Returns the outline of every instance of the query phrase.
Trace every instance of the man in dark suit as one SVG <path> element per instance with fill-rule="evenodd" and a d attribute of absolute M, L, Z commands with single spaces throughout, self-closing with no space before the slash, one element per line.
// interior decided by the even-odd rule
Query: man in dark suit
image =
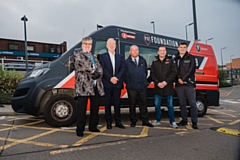
<path fill-rule="evenodd" d="M 130 55 L 125 61 L 125 69 L 124 80 L 126 84 L 127 92 L 128 93 L 130 118 L 131 123 L 130 127 L 135 127 L 138 119 L 137 120 L 136 111 L 136 104 L 138 100 L 139 104 L 140 118 L 142 121 L 142 125 L 144 126 L 153 127 L 153 125 L 149 122 L 148 117 L 147 102 L 147 98 L 146 91 L 148 86 L 147 75 L 148 71 L 147 70 L 147 65 L 146 61 L 143 57 L 139 55 L 139 51 L 138 46 L 134 45 L 133 44 L 130 48 Z"/>
<path fill-rule="evenodd" d="M 107 41 L 106 48 L 107 46 L 108 51 L 100 56 L 100 63 L 103 69 L 103 77 L 102 79 L 104 87 L 105 95 L 105 117 L 107 124 L 107 129 L 112 129 L 112 119 L 111 106 L 112 98 L 113 98 L 115 125 L 116 124 L 115 126 L 120 128 L 122 129 L 126 128 L 122 125 L 121 121 L 120 108 L 120 94 L 121 90 L 123 87 L 123 82 L 122 78 L 124 71 L 124 61 L 121 56 L 120 54 L 116 53 L 115 54 L 116 42 L 113 38 L 109 38 Z"/>

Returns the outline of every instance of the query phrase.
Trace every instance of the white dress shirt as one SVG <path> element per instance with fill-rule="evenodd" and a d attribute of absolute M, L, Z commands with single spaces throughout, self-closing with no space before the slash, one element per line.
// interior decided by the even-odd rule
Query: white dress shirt
<path fill-rule="evenodd" d="M 131 57 L 133 62 L 136 63 L 134 62 L 136 58 L 137 66 L 139 63 L 139 56 L 138 56 L 135 58 Z"/>
<path fill-rule="evenodd" d="M 115 75 L 115 51 L 113 54 L 109 52 L 108 52 L 111 60 L 113 71 L 113 75 Z"/>

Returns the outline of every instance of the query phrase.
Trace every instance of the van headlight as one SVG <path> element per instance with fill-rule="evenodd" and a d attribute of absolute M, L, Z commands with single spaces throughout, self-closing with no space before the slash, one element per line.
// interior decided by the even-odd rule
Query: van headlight
<path fill-rule="evenodd" d="M 38 77 L 46 73 L 47 71 L 48 73 L 49 68 L 40 68 L 42 69 L 37 69 L 32 71 L 30 75 L 27 77 Z"/>

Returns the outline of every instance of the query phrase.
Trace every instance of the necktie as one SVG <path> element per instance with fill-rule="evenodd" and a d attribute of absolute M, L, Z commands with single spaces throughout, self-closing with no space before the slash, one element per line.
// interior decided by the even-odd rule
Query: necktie
<path fill-rule="evenodd" d="M 135 57 L 134 60 L 134 62 L 137 66 L 137 62 Z"/>

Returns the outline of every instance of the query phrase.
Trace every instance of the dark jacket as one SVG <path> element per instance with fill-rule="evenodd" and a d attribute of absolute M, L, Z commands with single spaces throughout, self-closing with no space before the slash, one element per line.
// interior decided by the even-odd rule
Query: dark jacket
<path fill-rule="evenodd" d="M 115 54 L 115 75 L 113 75 L 113 69 L 110 57 L 108 52 L 105 53 L 101 55 L 100 56 L 99 60 L 103 70 L 103 76 L 102 80 L 104 85 L 104 88 L 110 88 L 114 86 L 117 88 L 122 89 L 123 87 L 123 83 L 124 65 L 124 61 L 121 55 L 116 53 Z M 116 77 L 120 80 L 115 85 L 110 82 L 110 79 L 114 76 Z"/>
<path fill-rule="evenodd" d="M 95 95 L 94 91 L 92 75 L 91 73 L 93 69 L 92 62 L 89 56 L 84 52 L 80 49 L 79 48 L 74 50 L 74 57 L 75 75 L 75 97 L 82 96 L 93 96 Z M 95 60 L 97 70 L 100 72 L 101 76 L 101 77 L 97 79 L 96 84 L 97 82 L 97 87 L 99 95 L 102 96 L 104 95 L 104 91 L 103 87 L 102 78 L 103 71 L 101 66 L 99 62 L 98 61 L 96 56 L 94 56 L 94 62 Z"/>
<path fill-rule="evenodd" d="M 150 75 L 151 73 L 151 77 L 154 83 L 154 93 L 161 96 L 173 95 L 174 94 L 173 83 L 174 82 L 177 70 L 174 61 L 171 57 L 165 57 L 162 62 L 159 58 L 159 56 L 157 56 L 155 61 L 152 62 L 151 70 Z M 158 83 L 166 80 L 167 84 L 164 88 L 160 88 L 158 87 Z"/>
<path fill-rule="evenodd" d="M 132 60 L 132 59 L 130 55 L 125 61 L 125 67 L 124 80 L 126 84 L 126 88 L 130 90 L 143 90 L 147 89 L 148 85 L 147 76 L 148 71 L 147 70 L 147 64 L 145 59 L 141 56 L 139 56 L 138 66 Z"/>
<path fill-rule="evenodd" d="M 183 80 L 183 82 L 186 82 L 186 84 L 182 84 L 185 85 L 196 86 L 195 79 L 195 74 L 196 66 L 195 57 L 190 54 L 187 51 L 183 57 L 180 57 L 179 53 L 177 54 L 175 58 L 175 62 L 177 66 L 176 86 L 177 87 L 182 85 L 177 82 L 179 78 Z"/>

